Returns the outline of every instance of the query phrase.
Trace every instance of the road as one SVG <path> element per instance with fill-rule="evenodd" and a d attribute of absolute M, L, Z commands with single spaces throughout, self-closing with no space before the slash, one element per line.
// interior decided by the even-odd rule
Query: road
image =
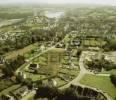
<path fill-rule="evenodd" d="M 54 46 L 51 47 L 47 49 L 35 56 L 29 59 L 30 60 L 26 63 L 28 63 L 34 59 L 38 57 L 48 51 L 56 47 Z M 33 97 L 36 93 L 35 89 L 34 91 L 33 89 L 32 91 L 22 98 L 21 100 L 27 100 L 31 97 Z M 26 67 L 28 66 L 28 65 L 24 67 L 23 65 L 21 69 L 20 67 L 16 72 L 17 73 L 21 71 Z"/>
<path fill-rule="evenodd" d="M 28 66 L 28 63 L 32 61 L 34 59 L 45 53 L 50 50 L 56 47 L 57 44 L 61 42 L 59 42 L 55 44 L 55 45 L 48 48 L 37 55 L 29 59 L 29 61 L 28 61 L 26 66 L 21 66 L 21 67 L 17 69 L 16 74 L 19 74 L 17 73 L 23 71 L 23 69 Z M 29 98 L 34 96 L 36 92 L 37 91 L 33 90 L 32 91 L 21 99 L 22 100 L 28 100 Z M 63 41 L 63 40 L 62 39 L 62 41 Z"/>
<path fill-rule="evenodd" d="M 83 87 L 87 87 L 91 89 L 93 89 L 102 93 L 103 95 L 104 93 L 104 95 L 107 99 L 108 100 L 113 100 L 112 97 L 111 97 L 106 93 L 105 93 L 101 90 L 97 90 L 96 88 L 84 85 L 83 85 L 79 83 L 82 78 L 87 74 L 89 74 L 101 76 L 109 76 L 109 74 L 93 74 L 95 73 L 88 71 L 84 66 L 84 62 L 83 64 L 85 56 L 87 52 L 85 51 L 83 51 L 80 57 L 79 63 L 80 71 L 78 75 L 75 79 L 71 81 L 67 84 L 62 87 L 58 88 L 60 89 L 64 89 L 70 87 L 71 84 L 77 85 L 78 87 L 78 85 Z"/>
<path fill-rule="evenodd" d="M 83 62 L 84 54 L 82 52 L 82 56 L 81 54 L 79 62 L 80 71 L 78 75 L 75 79 L 71 81 L 67 84 L 62 87 L 58 88 L 61 89 L 63 89 L 68 88 L 71 84 L 75 83 L 76 84 L 80 83 L 79 82 L 83 77 L 86 73 L 87 71 L 84 66 Z"/>
<path fill-rule="evenodd" d="M 109 99 L 107 100 L 113 100 L 108 94 L 103 92 L 102 90 L 98 90 L 95 88 L 88 86 L 80 84 L 79 81 L 86 75 L 84 74 L 89 74 L 103 76 L 109 76 L 109 74 L 93 74 L 95 73 L 88 71 L 84 66 L 84 62 L 83 64 L 85 56 L 85 54 L 88 52 L 84 51 L 83 51 L 80 57 L 79 61 L 80 71 L 78 75 L 75 79 L 71 81 L 67 84 L 62 87 L 58 88 L 60 89 L 64 89 L 70 87 L 71 84 L 77 85 L 78 87 L 78 85 L 83 87 L 87 87 L 93 89 L 102 93 Z M 29 100 L 27 99 L 35 95 L 35 90 L 32 91 L 22 99 L 20 100 Z M 36 56 L 32 58 L 31 59 L 30 61 L 34 59 L 40 55 L 55 47 L 54 45 L 53 47 L 51 47 L 48 49 L 44 51 Z"/>
<path fill-rule="evenodd" d="M 54 48 L 55 48 L 55 47 L 57 44 L 53 46 L 48 48 L 48 49 L 45 50 L 40 53 L 39 53 L 33 57 L 28 60 L 28 62 L 27 62 L 23 65 L 17 69 L 15 73 L 18 74 L 18 72 L 20 72 L 27 66 L 28 66 L 29 63 L 34 59 L 38 57 L 48 51 Z"/>
<path fill-rule="evenodd" d="M 84 85 L 83 85 L 78 82 L 86 75 L 84 74 L 89 74 L 103 76 L 109 76 L 109 74 L 93 74 L 95 73 L 88 71 L 84 66 L 84 62 L 83 64 L 85 56 L 88 52 L 84 51 L 83 51 L 80 57 L 79 62 L 80 71 L 78 75 L 75 79 L 71 81 L 67 84 L 62 87 L 58 88 L 60 89 L 64 89 L 70 87 L 71 84 L 82 85 L 80 86 L 89 87 Z M 31 62 L 32 60 L 38 57 L 48 51 L 54 48 L 55 48 L 55 47 L 59 42 L 57 44 L 53 46 L 48 48 L 37 55 L 29 59 L 29 61 L 27 63 Z M 33 91 L 32 91 L 27 95 L 25 97 L 24 96 L 22 100 L 29 100 L 27 99 L 31 97 L 34 96 L 35 92 L 35 91 L 34 89 Z M 112 100 L 110 96 L 106 93 L 105 94 L 102 90 L 98 90 L 105 95 L 108 99 L 108 100 Z M 24 66 L 23 65 L 21 69 L 21 67 L 15 72 L 18 72 L 22 70 L 23 68 L 24 70 Z M 90 87 L 88 88 L 94 89 L 96 88 Z M 97 88 L 96 90 L 98 91 Z"/>

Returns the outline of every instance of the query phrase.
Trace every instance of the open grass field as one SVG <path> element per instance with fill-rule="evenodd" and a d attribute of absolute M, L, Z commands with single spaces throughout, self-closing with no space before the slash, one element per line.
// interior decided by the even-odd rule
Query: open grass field
<path fill-rule="evenodd" d="M 101 73 L 108 74 L 112 74 L 116 75 L 116 69 L 113 69 L 109 71 L 104 71 Z"/>
<path fill-rule="evenodd" d="M 115 98 L 116 96 L 116 88 L 111 82 L 109 77 L 103 76 L 98 76 L 86 74 L 80 82 L 81 83 L 88 86 L 94 87 L 103 91 L 107 93 L 112 97 Z"/>
<path fill-rule="evenodd" d="M 63 79 L 62 81 L 61 79 L 56 77 L 55 80 L 57 83 L 57 85 L 58 87 L 63 85 L 67 83 L 67 81 L 66 83 Z"/>
<path fill-rule="evenodd" d="M 28 73 L 30 72 L 25 72 L 26 76 L 32 79 L 32 81 L 35 81 L 40 80 L 46 78 L 46 76 L 44 75 L 36 74 Z"/>
<path fill-rule="evenodd" d="M 31 51 L 32 50 L 36 49 L 38 46 L 37 47 L 38 43 L 34 43 L 36 44 L 32 44 L 22 49 L 21 49 L 7 53 L 5 55 L 6 60 L 7 59 L 11 59 L 17 57 L 19 55 L 24 55 L 26 53 Z"/>
<path fill-rule="evenodd" d="M 61 70 L 60 68 L 60 73 L 62 73 L 73 76 L 77 76 L 79 72 L 79 70 L 71 69 L 66 69 L 62 68 Z"/>

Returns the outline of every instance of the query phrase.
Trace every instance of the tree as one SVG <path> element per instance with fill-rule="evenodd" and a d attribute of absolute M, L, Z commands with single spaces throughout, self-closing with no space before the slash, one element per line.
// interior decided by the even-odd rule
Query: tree
<path fill-rule="evenodd" d="M 116 75 L 112 74 L 113 75 L 110 75 L 111 82 L 115 85 L 113 86 L 116 86 Z"/>
<path fill-rule="evenodd" d="M 58 98 L 57 100 L 77 100 L 77 95 L 75 90 L 71 88 L 69 88 L 64 91 L 62 91 L 62 93 Z"/>
<path fill-rule="evenodd" d="M 26 80 L 25 78 L 22 84 L 25 85 L 30 89 L 34 88 L 33 87 L 33 83 L 31 78 L 27 78 Z"/>
<path fill-rule="evenodd" d="M 80 48 L 78 48 L 77 52 L 76 56 L 77 55 L 78 58 L 81 54 L 82 50 L 81 46 Z"/>
<path fill-rule="evenodd" d="M 12 60 L 12 59 L 8 61 L 5 62 L 5 67 L 3 69 L 3 73 L 4 73 L 6 77 L 12 77 L 10 76 L 14 75 L 15 70 L 21 66 L 21 65 L 25 63 L 25 59 L 24 56 L 18 55 L 17 58 Z"/>
<path fill-rule="evenodd" d="M 37 89 L 36 94 L 34 98 L 47 98 L 51 100 L 55 97 L 56 97 L 58 93 L 58 89 L 54 87 L 44 86 L 39 86 L 38 91 Z"/>
<path fill-rule="evenodd" d="M 112 50 L 116 50 L 116 39 L 109 39 L 111 40 L 107 40 L 107 43 L 104 48 L 106 50 L 110 50 L 108 49 Z"/>

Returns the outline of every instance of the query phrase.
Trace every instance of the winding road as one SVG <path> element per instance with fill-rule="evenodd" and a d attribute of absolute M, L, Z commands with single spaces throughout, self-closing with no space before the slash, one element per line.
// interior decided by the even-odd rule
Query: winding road
<path fill-rule="evenodd" d="M 60 89 L 64 89 L 70 87 L 71 84 L 77 85 L 78 86 L 87 87 L 91 89 L 95 90 L 102 93 L 103 95 L 104 93 L 104 95 L 107 99 L 108 100 L 113 100 L 112 97 L 111 98 L 108 94 L 101 90 L 96 89 L 96 88 L 84 85 L 79 83 L 81 79 L 86 75 L 84 74 L 89 74 L 101 76 L 109 76 L 109 74 L 93 74 L 95 73 L 88 71 L 84 66 L 84 62 L 83 64 L 85 56 L 87 52 L 85 51 L 83 51 L 80 57 L 79 61 L 80 71 L 78 75 L 75 79 L 71 81 L 67 84 L 59 88 Z M 32 91 L 27 95 L 20 100 L 28 100 L 29 97 L 30 99 L 30 97 L 35 95 L 36 91 L 35 93 L 35 90 Z M 56 46 L 54 46 L 50 48 L 41 53 L 34 57 L 30 59 L 30 61 L 34 59 L 40 55 L 55 47 Z"/>
<path fill-rule="evenodd" d="M 107 99 L 108 100 L 113 100 L 111 96 L 110 97 L 107 93 L 103 93 L 105 92 L 104 91 L 96 89 L 96 88 L 84 85 L 79 83 L 82 78 L 87 74 L 89 74 L 101 76 L 108 76 L 111 74 L 94 74 L 94 73 L 87 70 L 84 66 L 84 60 L 85 56 L 87 53 L 87 51 L 82 51 L 82 53 L 80 57 L 79 64 L 80 70 L 79 74 L 75 79 L 71 81 L 67 84 L 62 87 L 58 88 L 60 89 L 64 89 L 70 87 L 71 84 L 73 84 L 77 86 L 87 87 L 91 89 L 95 90 L 102 93 L 103 94 L 104 94 L 104 95 Z"/>

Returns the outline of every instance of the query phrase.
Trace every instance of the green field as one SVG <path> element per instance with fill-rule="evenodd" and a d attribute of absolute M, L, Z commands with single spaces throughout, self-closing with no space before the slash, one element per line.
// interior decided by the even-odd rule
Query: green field
<path fill-rule="evenodd" d="M 77 76 L 79 72 L 79 70 L 73 69 L 68 69 L 64 68 L 66 69 L 63 68 L 61 70 L 60 68 L 60 73 L 62 73 L 73 76 Z"/>
<path fill-rule="evenodd" d="M 12 81 L 8 80 L 4 80 L 0 79 L 0 91 L 1 91 L 13 85 L 14 83 Z"/>
<path fill-rule="evenodd" d="M 10 52 L 5 54 L 5 58 L 7 59 L 11 59 L 17 57 L 19 55 L 24 55 L 26 53 L 30 52 L 32 50 L 37 49 L 38 45 L 38 43 L 34 43 L 36 44 L 32 44 L 25 47 L 25 48 L 14 51 Z"/>
<path fill-rule="evenodd" d="M 115 98 L 116 96 L 116 88 L 111 82 L 109 77 L 103 76 L 98 76 L 86 74 L 80 82 L 81 83 L 88 86 L 94 87 L 98 89 L 102 90 L 107 93 L 112 97 Z"/>
<path fill-rule="evenodd" d="M 61 79 L 56 77 L 55 80 L 57 83 L 57 85 L 58 87 L 63 85 L 67 83 L 67 81 L 66 83 L 63 79 L 62 81 Z"/>
<path fill-rule="evenodd" d="M 112 74 L 116 75 L 116 69 L 113 69 L 109 71 L 103 71 L 102 73 L 108 74 Z"/>
<path fill-rule="evenodd" d="M 32 79 L 32 81 L 35 81 L 40 80 L 46 78 L 46 77 L 47 76 L 38 74 L 34 74 L 27 72 L 24 73 L 28 76 L 27 77 Z"/>

